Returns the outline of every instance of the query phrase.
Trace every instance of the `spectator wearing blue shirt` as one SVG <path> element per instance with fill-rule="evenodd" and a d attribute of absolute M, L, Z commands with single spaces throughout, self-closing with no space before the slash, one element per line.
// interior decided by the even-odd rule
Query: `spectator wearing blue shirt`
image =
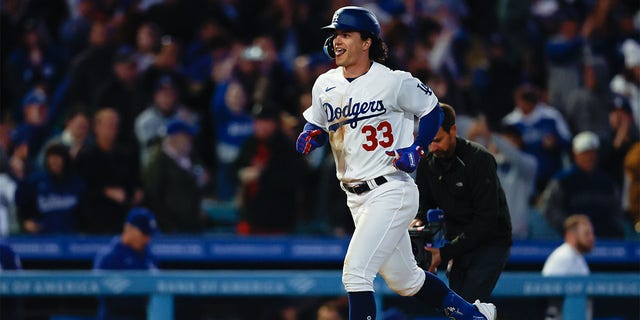
<path fill-rule="evenodd" d="M 39 87 L 35 87 L 23 97 L 22 106 L 23 121 L 18 124 L 11 134 L 12 143 L 16 146 L 22 144 L 26 144 L 27 151 L 26 156 L 23 160 L 23 166 L 25 169 L 25 176 L 29 174 L 31 169 L 36 165 L 35 161 L 40 150 L 49 136 L 49 115 L 48 98 L 45 90 Z"/>
<path fill-rule="evenodd" d="M 66 57 L 56 48 L 54 43 L 49 41 L 45 35 L 46 28 L 38 19 L 28 18 L 23 21 L 20 37 L 20 44 L 8 52 L 8 56 L 2 56 L 6 63 L 2 71 L 4 75 L 3 80 L 3 94 L 15 99 L 13 106 L 3 105 L 3 109 L 13 109 L 13 116 L 18 120 L 22 120 L 19 108 L 19 99 L 29 92 L 34 86 L 40 86 L 50 91 L 56 88 L 64 75 L 67 62 Z M 3 38 L 3 47 L 5 44 L 5 38 Z"/>
<path fill-rule="evenodd" d="M 184 71 L 192 86 L 200 90 L 210 77 L 215 60 L 213 52 L 216 46 L 227 45 L 229 40 L 226 37 L 226 30 L 215 18 L 209 18 L 202 22 L 198 27 L 198 31 L 194 32 L 195 38 L 186 45 L 185 56 L 183 60 L 185 64 Z"/>
<path fill-rule="evenodd" d="M 156 221 L 153 213 L 144 207 L 134 207 L 129 212 L 121 234 L 113 239 L 109 246 L 99 251 L 96 256 L 93 265 L 93 270 L 147 270 L 152 271 L 157 270 L 157 262 L 155 257 L 152 253 L 149 246 L 152 237 L 157 231 Z M 148 297 L 122 297 L 99 297 L 99 306 L 97 320 L 131 320 L 146 319 Z"/>
<path fill-rule="evenodd" d="M 216 153 L 218 164 L 216 178 L 216 197 L 220 200 L 227 201 L 233 199 L 236 193 L 237 187 L 229 172 L 231 165 L 237 158 L 243 143 L 254 134 L 254 121 L 253 117 L 249 112 L 248 98 L 246 90 L 240 82 L 236 81 L 231 81 L 219 85 L 214 93 L 211 105 L 213 117 L 215 123 L 217 144 L 216 145 L 217 152 Z"/>
<path fill-rule="evenodd" d="M 28 233 L 72 233 L 76 231 L 77 219 L 81 214 L 85 185 L 83 179 L 72 172 L 70 155 L 67 147 L 61 144 L 51 144 L 45 150 L 45 169 L 35 172 L 24 181 L 18 185 L 15 197 L 22 229 Z"/>
<path fill-rule="evenodd" d="M 69 56 L 75 56 L 77 55 L 87 48 L 89 41 L 89 36 L 91 29 L 92 21 L 92 17 L 96 12 L 96 4 L 94 1 L 86 0 L 75 1 L 75 5 L 70 7 L 72 11 L 70 17 L 68 18 L 62 23 L 59 34 L 60 41 L 67 49 Z"/>
<path fill-rule="evenodd" d="M 544 46 L 545 60 L 547 67 L 547 83 L 549 102 L 564 113 L 569 93 L 580 87 L 581 73 L 585 47 L 585 40 L 580 32 L 581 23 L 576 11 L 571 10 L 567 10 L 559 13 L 557 17 L 558 22 L 552 34 L 548 37 Z"/>
<path fill-rule="evenodd" d="M 559 111 L 552 107 L 543 103 L 540 99 L 538 89 L 528 84 L 524 84 L 517 89 L 514 95 L 516 106 L 514 110 L 503 118 L 503 125 L 513 125 L 520 130 L 523 141 L 523 151 L 536 156 L 538 167 L 536 174 L 536 184 L 535 195 L 539 194 L 544 188 L 551 177 L 564 168 L 564 160 L 568 155 L 568 151 L 572 136 L 567 123 Z"/>

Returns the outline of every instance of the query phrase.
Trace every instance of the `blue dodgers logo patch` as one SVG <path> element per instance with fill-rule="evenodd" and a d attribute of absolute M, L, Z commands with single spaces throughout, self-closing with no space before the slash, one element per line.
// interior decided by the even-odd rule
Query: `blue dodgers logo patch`
<path fill-rule="evenodd" d="M 68 210 L 74 208 L 78 203 L 78 196 L 72 195 L 57 194 L 51 193 L 53 194 L 38 195 L 37 199 L 38 207 L 41 212 L 46 213 L 59 210 Z"/>
<path fill-rule="evenodd" d="M 358 121 L 375 117 L 385 114 L 387 110 L 382 100 L 366 101 L 352 103 L 353 98 L 349 98 L 348 103 L 342 107 L 333 107 L 330 103 L 325 103 L 322 105 L 327 116 L 328 123 L 333 123 L 329 126 L 329 130 L 336 131 L 341 126 L 348 124 L 353 128 L 357 128 Z M 337 120 L 346 118 L 345 120 L 339 121 Z"/>

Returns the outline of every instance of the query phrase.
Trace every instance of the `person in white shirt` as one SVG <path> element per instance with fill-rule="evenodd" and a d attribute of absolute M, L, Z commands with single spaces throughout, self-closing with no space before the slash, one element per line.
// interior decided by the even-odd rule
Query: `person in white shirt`
<path fill-rule="evenodd" d="M 542 271 L 542 276 L 562 276 L 579 275 L 588 276 L 590 271 L 584 255 L 593 249 L 595 241 L 595 237 L 592 224 L 588 216 L 581 214 L 575 214 L 568 217 L 564 222 L 565 238 L 564 243 L 554 250 L 549 256 L 545 262 Z M 562 320 L 562 301 L 555 299 L 550 301 L 547 310 L 545 320 Z M 587 303 L 587 320 L 592 319 L 592 304 L 590 300 Z"/>

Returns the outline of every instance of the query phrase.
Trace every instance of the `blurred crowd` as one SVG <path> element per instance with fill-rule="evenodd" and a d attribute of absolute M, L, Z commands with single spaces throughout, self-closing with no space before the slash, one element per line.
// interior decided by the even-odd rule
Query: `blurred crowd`
<path fill-rule="evenodd" d="M 592 219 L 598 238 L 636 238 L 640 231 L 640 3 L 632 0 L 493 0 L 486 1 L 390 0 L 368 1 L 238 0 L 1 0 L 0 185 L 0 235 L 62 233 L 119 234 L 128 210 L 141 205 L 155 213 L 161 233 L 315 234 L 344 235 L 352 231 L 351 217 L 337 183 L 330 147 L 305 157 L 295 153 L 294 142 L 304 122 L 301 114 L 311 103 L 311 88 L 317 76 L 335 65 L 321 53 L 326 34 L 321 30 L 338 7 L 360 4 L 374 12 L 382 25 L 382 36 L 389 48 L 388 67 L 408 71 L 431 87 L 440 100 L 452 105 L 458 114 L 458 133 L 485 145 L 496 157 L 511 212 L 515 239 L 535 238 L 530 225 L 532 212 L 560 236 L 563 219 L 572 214 L 586 214 Z"/>

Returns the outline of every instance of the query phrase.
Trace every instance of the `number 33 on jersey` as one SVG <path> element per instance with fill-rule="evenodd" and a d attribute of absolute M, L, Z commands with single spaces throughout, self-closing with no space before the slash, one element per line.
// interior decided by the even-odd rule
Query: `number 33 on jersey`
<path fill-rule="evenodd" d="M 439 103 L 431 89 L 406 72 L 391 70 L 384 65 L 374 62 L 368 72 L 350 82 L 343 77 L 341 68 L 332 69 L 319 77 L 314 85 L 312 106 L 305 111 L 303 115 L 307 121 L 329 132 L 331 145 L 337 166 L 337 178 L 343 182 L 369 180 L 381 175 L 389 174 L 397 170 L 392 164 L 393 159 L 384 152 L 412 145 L 414 138 L 414 119 L 426 115 Z"/>

